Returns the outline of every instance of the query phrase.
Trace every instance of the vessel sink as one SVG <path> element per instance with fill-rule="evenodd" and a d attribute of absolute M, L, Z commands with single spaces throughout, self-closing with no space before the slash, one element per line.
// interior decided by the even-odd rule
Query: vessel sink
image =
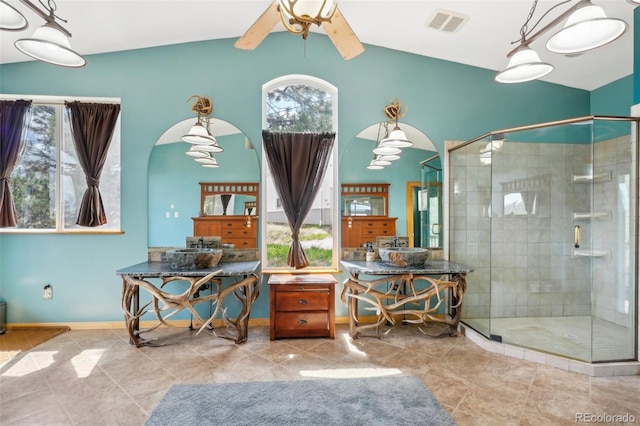
<path fill-rule="evenodd" d="M 402 267 L 415 266 L 423 266 L 428 257 L 428 250 L 424 248 L 415 247 L 388 247 L 384 248 L 379 248 L 379 255 L 382 261 L 388 263 Z"/>
<path fill-rule="evenodd" d="M 216 266 L 222 256 L 222 249 L 196 248 L 185 248 L 183 249 L 175 249 L 166 251 L 165 255 L 171 269 L 182 270 L 204 269 Z"/>

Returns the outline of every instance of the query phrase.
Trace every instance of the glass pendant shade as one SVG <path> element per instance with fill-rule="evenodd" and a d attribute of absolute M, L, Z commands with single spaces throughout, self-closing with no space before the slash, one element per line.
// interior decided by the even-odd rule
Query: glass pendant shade
<path fill-rule="evenodd" d="M 201 164 L 202 167 L 211 168 L 219 168 L 220 166 L 219 164 L 215 163 L 205 163 Z"/>
<path fill-rule="evenodd" d="M 15 42 L 16 48 L 27 55 L 39 60 L 57 65 L 68 67 L 82 67 L 87 64 L 84 58 L 71 49 L 68 37 L 52 25 L 47 23 L 36 30 L 31 38 L 20 39 Z"/>
<path fill-rule="evenodd" d="M 367 169 L 374 170 L 380 170 L 384 169 L 384 167 L 380 165 L 371 164 L 371 162 L 367 167 Z"/>
<path fill-rule="evenodd" d="M 211 144 L 216 143 L 216 140 L 203 125 L 199 122 L 198 122 L 192 126 L 188 134 L 184 135 L 181 139 L 186 142 L 194 144 Z"/>
<path fill-rule="evenodd" d="M 537 53 L 533 49 L 523 46 L 514 53 L 509 62 L 507 68 L 496 76 L 494 80 L 500 83 L 519 83 L 534 80 L 542 77 L 550 73 L 555 68 L 550 64 L 541 61 Z"/>
<path fill-rule="evenodd" d="M 399 155 L 395 154 L 390 154 L 388 155 L 379 155 L 376 157 L 380 160 L 389 161 L 391 161 L 389 162 L 397 160 L 401 157 Z"/>
<path fill-rule="evenodd" d="M 380 159 L 379 155 L 370 162 L 371 165 L 386 166 L 391 165 L 391 161 L 385 160 Z"/>
<path fill-rule="evenodd" d="M 380 145 L 373 149 L 373 153 L 377 155 L 396 155 L 401 153 L 401 149 L 387 146 L 380 146 Z"/>
<path fill-rule="evenodd" d="M 28 26 L 28 22 L 24 16 L 16 9 L 12 6 L 5 2 L 0 0 L 0 30 L 18 31 L 26 29 Z"/>
<path fill-rule="evenodd" d="M 210 155 L 203 151 L 196 150 L 192 148 L 185 152 L 186 155 L 193 157 L 198 157 L 202 158 L 209 157 L 209 156 Z"/>
<path fill-rule="evenodd" d="M 208 145 L 202 144 L 194 144 L 192 148 L 194 150 L 203 152 L 208 153 L 219 153 L 224 151 L 224 149 L 216 143 L 215 142 L 213 143 Z"/>
<path fill-rule="evenodd" d="M 336 3 L 332 0 L 306 0 L 302 1 L 294 0 L 279 0 L 279 9 L 282 17 L 282 21 L 288 31 L 295 33 L 300 33 L 304 29 L 299 22 L 317 22 L 329 20 L 333 15 L 336 9 Z"/>
<path fill-rule="evenodd" d="M 580 53 L 603 46 L 621 37 L 627 31 L 627 24 L 622 20 L 614 18 L 608 18 L 602 8 L 592 4 L 590 4 L 578 9 L 569 16 L 563 29 L 551 37 L 547 42 L 546 46 L 549 51 L 564 54 Z"/>
<path fill-rule="evenodd" d="M 206 156 L 208 157 L 198 158 L 193 159 L 197 162 L 199 162 L 205 164 L 218 164 L 216 159 L 211 156 Z"/>
<path fill-rule="evenodd" d="M 381 140 L 380 144 L 381 146 L 399 148 L 404 148 L 413 146 L 413 143 L 408 140 L 404 132 L 397 125 L 390 133 L 388 137 Z"/>

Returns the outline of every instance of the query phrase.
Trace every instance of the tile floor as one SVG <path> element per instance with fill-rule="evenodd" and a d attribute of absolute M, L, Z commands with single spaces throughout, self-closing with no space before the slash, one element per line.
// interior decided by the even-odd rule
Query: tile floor
<path fill-rule="evenodd" d="M 155 334 L 165 346 L 138 348 L 129 345 L 126 330 L 73 330 L 56 337 L 0 365 L 0 425 L 141 425 L 170 386 L 175 383 L 186 383 L 313 379 L 389 373 L 419 376 L 459 425 L 568 425 L 592 420 L 605 420 L 610 424 L 623 424 L 615 415 L 626 415 L 640 425 L 640 376 L 590 377 L 523 360 L 486 352 L 463 336 L 436 338 L 425 336 L 417 326 L 399 325 L 381 339 L 370 338 L 350 339 L 345 325 L 338 325 L 335 339 L 292 339 L 269 341 L 268 326 L 250 327 L 248 343 L 237 345 L 231 341 L 179 328 L 160 329 Z"/>

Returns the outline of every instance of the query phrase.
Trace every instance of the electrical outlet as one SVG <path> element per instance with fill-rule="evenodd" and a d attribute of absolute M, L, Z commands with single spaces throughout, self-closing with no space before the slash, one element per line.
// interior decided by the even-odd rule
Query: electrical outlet
<path fill-rule="evenodd" d="M 174 214 L 174 218 L 178 218 L 179 216 L 179 212 L 175 211 Z"/>
<path fill-rule="evenodd" d="M 170 212 L 167 211 L 165 214 L 166 218 L 170 218 Z"/>
<path fill-rule="evenodd" d="M 44 286 L 43 291 L 43 296 L 42 294 L 43 299 L 48 300 L 52 299 L 53 297 L 53 289 L 51 285 L 49 284 L 48 284 Z"/>

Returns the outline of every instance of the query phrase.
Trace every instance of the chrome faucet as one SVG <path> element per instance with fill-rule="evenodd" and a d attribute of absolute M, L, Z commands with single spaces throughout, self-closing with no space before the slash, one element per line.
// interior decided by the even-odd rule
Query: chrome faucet
<path fill-rule="evenodd" d="M 204 238 L 202 236 L 198 241 L 198 247 L 201 248 L 205 248 Z"/>
<path fill-rule="evenodd" d="M 398 240 L 397 235 L 395 238 L 394 236 L 391 243 L 391 247 L 398 247 Z"/>

